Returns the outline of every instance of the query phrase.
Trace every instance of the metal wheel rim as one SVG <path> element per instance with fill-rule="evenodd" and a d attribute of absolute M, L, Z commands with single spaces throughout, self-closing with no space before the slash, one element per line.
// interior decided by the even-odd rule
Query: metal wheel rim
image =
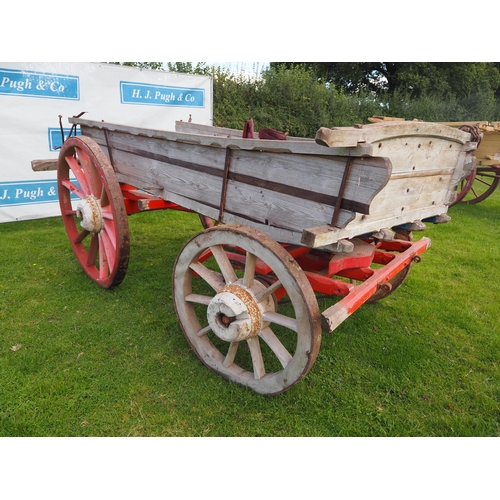
<path fill-rule="evenodd" d="M 214 372 L 229 380 L 248 387 L 259 393 L 269 395 L 278 394 L 287 390 L 304 377 L 312 366 L 318 354 L 321 337 L 320 313 L 315 295 L 303 272 L 293 258 L 277 243 L 266 235 L 245 226 L 228 226 L 209 228 L 188 241 L 179 254 L 174 267 L 173 280 L 174 302 L 180 325 L 189 343 L 202 362 Z M 285 286 L 294 311 L 293 318 L 288 318 L 295 322 L 296 332 L 273 322 L 261 329 L 255 338 L 222 344 L 210 328 L 209 319 L 197 316 L 195 307 L 209 311 L 209 302 L 220 296 L 219 292 L 230 283 L 241 286 L 242 280 L 238 280 L 224 252 L 218 252 L 217 260 L 221 262 L 219 277 L 210 277 L 212 293 L 207 299 L 193 298 L 194 285 L 200 282 L 206 286 L 208 278 L 200 278 L 200 274 L 205 271 L 198 266 L 198 259 L 208 249 L 219 250 L 222 245 L 241 248 L 248 252 L 245 264 L 245 273 L 252 277 L 253 255 L 265 262 Z M 264 375 L 256 373 L 256 365 L 254 361 L 254 350 L 262 354 L 267 349 L 275 359 L 263 359 L 265 366 L 270 361 L 280 360 L 280 369 L 270 372 L 266 370 Z M 250 369 L 239 364 L 238 353 L 244 353 L 245 345 L 249 347 L 252 364 Z M 281 344 L 285 336 L 289 336 L 295 344 L 295 349 L 292 353 Z M 247 284 L 258 282 L 255 273 Z M 272 331 L 286 330 L 283 336 Z M 283 321 L 287 317 L 276 316 L 276 320 Z M 220 342 L 222 347 L 214 345 L 214 339 Z M 267 290 L 270 285 L 263 285 Z"/>
<path fill-rule="evenodd" d="M 58 164 L 58 195 L 63 222 L 74 252 L 82 268 L 90 278 L 104 288 L 110 288 L 122 282 L 125 276 L 129 259 L 129 232 L 127 216 L 120 186 L 110 162 L 95 141 L 86 137 L 73 137 L 64 142 L 59 155 Z M 84 229 L 81 225 L 85 219 L 78 216 L 71 199 L 72 194 L 78 198 L 77 205 L 82 206 L 92 205 L 102 218 L 102 223 L 91 230 Z M 73 173 L 74 179 L 69 175 Z"/>

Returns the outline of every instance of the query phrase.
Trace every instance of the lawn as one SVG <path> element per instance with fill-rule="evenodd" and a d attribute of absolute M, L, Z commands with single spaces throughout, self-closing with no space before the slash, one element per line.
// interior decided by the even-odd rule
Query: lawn
<path fill-rule="evenodd" d="M 451 207 L 451 223 L 429 227 L 421 234 L 430 238 L 433 244 L 402 286 L 385 300 L 364 305 L 331 334 L 324 334 L 318 359 L 309 374 L 288 392 L 268 398 L 226 381 L 204 367 L 190 348 L 177 322 L 172 303 L 172 271 L 176 256 L 185 242 L 202 228 L 195 214 L 170 211 L 142 213 L 130 217 L 131 259 L 124 283 L 111 290 L 102 289 L 86 276 L 75 259 L 60 218 L 0 224 L 0 436 L 330 436 L 500 436 L 500 282 L 498 275 L 500 228 L 500 190 L 481 204 Z"/>

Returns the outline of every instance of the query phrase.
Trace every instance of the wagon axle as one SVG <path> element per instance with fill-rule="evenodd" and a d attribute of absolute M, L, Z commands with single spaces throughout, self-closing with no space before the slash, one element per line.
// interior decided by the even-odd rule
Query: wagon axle
<path fill-rule="evenodd" d="M 263 315 L 267 312 L 276 310 L 271 296 L 266 297 L 263 301 L 257 302 L 255 292 L 262 292 L 266 287 L 257 281 L 253 283 L 251 289 L 246 288 L 241 279 L 236 282 L 222 288 L 209 303 L 207 310 L 207 318 L 212 331 L 222 340 L 234 342 L 248 339 L 257 336 L 264 326 Z"/>
<path fill-rule="evenodd" d="M 99 233 L 104 227 L 104 220 L 102 216 L 102 211 L 99 202 L 93 195 L 87 196 L 77 204 L 76 211 L 76 215 L 80 220 L 80 225 L 86 230 L 93 233 Z"/>

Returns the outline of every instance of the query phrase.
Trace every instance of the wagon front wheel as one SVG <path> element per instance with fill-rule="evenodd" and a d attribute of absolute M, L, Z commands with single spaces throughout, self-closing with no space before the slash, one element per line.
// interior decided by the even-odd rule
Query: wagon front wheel
<path fill-rule="evenodd" d="M 269 395 L 284 392 L 305 376 L 312 366 L 318 354 L 321 337 L 320 313 L 315 295 L 301 268 L 284 248 L 266 235 L 247 227 L 226 225 L 208 229 L 188 241 L 180 253 L 174 267 L 173 288 L 176 313 L 187 340 L 203 363 L 214 372 L 229 380 L 248 387 L 259 393 Z"/>
<path fill-rule="evenodd" d="M 62 217 L 69 239 L 79 263 L 89 277 L 105 289 L 118 285 L 125 278 L 129 257 L 129 233 L 127 215 L 119 183 L 112 166 L 102 150 L 91 138 L 81 136 L 70 138 L 64 142 L 58 157 L 58 194 Z"/>

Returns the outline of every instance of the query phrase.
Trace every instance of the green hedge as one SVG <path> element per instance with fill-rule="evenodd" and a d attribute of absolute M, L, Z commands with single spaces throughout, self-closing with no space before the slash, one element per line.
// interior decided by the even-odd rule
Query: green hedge
<path fill-rule="evenodd" d="M 319 127 L 350 126 L 359 123 L 368 123 L 368 117 L 375 115 L 394 116 L 411 120 L 415 118 L 427 121 L 500 121 L 500 104 L 488 94 L 479 91 L 460 100 L 445 100 L 425 95 L 416 99 L 401 92 L 379 96 L 366 93 L 349 95 L 319 82 L 310 71 L 298 66 L 290 68 L 272 68 L 263 73 L 261 78 L 249 79 L 233 75 L 219 68 L 212 68 L 214 97 L 214 125 L 242 129 L 245 120 L 253 118 L 256 131 L 267 127 L 286 132 L 290 135 L 302 137 L 313 137 Z"/>

